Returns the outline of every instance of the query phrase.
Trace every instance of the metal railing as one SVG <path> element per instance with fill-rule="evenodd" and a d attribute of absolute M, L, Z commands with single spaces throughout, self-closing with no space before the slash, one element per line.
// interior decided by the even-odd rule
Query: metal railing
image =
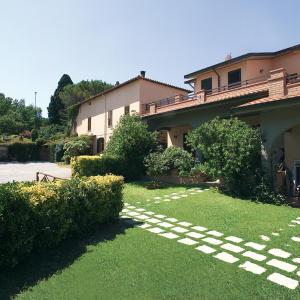
<path fill-rule="evenodd" d="M 59 180 L 66 180 L 65 178 L 61 178 L 48 174 L 40 172 L 36 172 L 36 181 L 47 182 Z M 41 174 L 41 178 L 40 176 Z"/>
<path fill-rule="evenodd" d="M 300 73 L 294 73 L 292 74 L 288 74 L 286 77 L 286 83 L 293 83 L 300 82 Z"/>

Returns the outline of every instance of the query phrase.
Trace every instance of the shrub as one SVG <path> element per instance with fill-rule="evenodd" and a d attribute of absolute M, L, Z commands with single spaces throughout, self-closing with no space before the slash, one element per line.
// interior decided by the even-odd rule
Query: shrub
<path fill-rule="evenodd" d="M 0 266 L 13 266 L 25 255 L 29 253 L 34 249 L 51 247 L 56 245 L 67 237 L 90 230 L 97 226 L 113 219 L 117 217 L 122 208 L 122 196 L 123 178 L 111 175 L 106 176 L 79 177 L 64 181 L 38 183 L 6 184 L 0 186 Z"/>
<path fill-rule="evenodd" d="M 251 197 L 255 192 L 255 188 L 259 182 L 261 175 L 261 138 L 259 130 L 253 128 L 236 118 L 230 119 L 221 119 L 217 118 L 206 123 L 189 133 L 187 140 L 192 149 L 201 153 L 203 158 L 204 169 L 215 179 L 222 178 L 226 187 L 230 193 L 239 196 Z"/>
<path fill-rule="evenodd" d="M 54 124 L 46 126 L 42 127 L 41 127 L 38 133 L 39 139 L 46 140 L 44 141 L 56 140 L 65 136 L 64 132 L 65 128 L 64 126 L 55 124 Z"/>
<path fill-rule="evenodd" d="M 91 176 L 111 174 L 120 175 L 124 176 L 126 179 L 127 173 L 131 171 L 124 169 L 125 162 L 122 158 L 107 154 L 99 156 L 80 156 L 72 158 L 71 161 L 72 176 Z"/>
<path fill-rule="evenodd" d="M 144 164 L 143 163 L 144 159 L 150 152 L 156 144 L 156 133 L 152 133 L 148 131 L 147 124 L 143 121 L 139 115 L 136 114 L 132 115 L 125 115 L 121 118 L 110 139 L 107 146 L 106 153 L 114 156 L 124 160 L 124 170 L 130 170 L 126 176 L 128 180 L 132 179 L 136 179 L 142 176 L 145 172 Z"/>
<path fill-rule="evenodd" d="M 39 154 L 40 146 L 35 143 L 28 142 L 30 143 L 14 142 L 16 143 L 9 144 L 7 145 L 8 149 L 8 154 L 9 160 L 16 160 L 20 162 L 32 161 L 39 160 Z"/>
<path fill-rule="evenodd" d="M 34 128 L 31 132 L 31 135 L 30 136 L 33 142 L 37 140 L 38 136 L 38 131 L 35 129 Z"/>
<path fill-rule="evenodd" d="M 147 174 L 151 176 L 169 175 L 172 170 L 177 170 L 179 176 L 184 176 L 189 174 L 194 164 L 194 160 L 192 155 L 188 152 L 178 147 L 173 146 L 166 149 L 162 152 L 155 152 L 148 155 L 145 159 L 145 165 L 147 169 Z"/>

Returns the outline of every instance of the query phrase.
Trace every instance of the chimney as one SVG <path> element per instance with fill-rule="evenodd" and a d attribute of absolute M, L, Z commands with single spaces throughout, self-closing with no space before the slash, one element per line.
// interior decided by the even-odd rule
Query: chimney
<path fill-rule="evenodd" d="M 230 53 L 226 55 L 225 60 L 226 61 L 233 59 L 232 58 L 231 53 Z"/>
<path fill-rule="evenodd" d="M 118 86 L 120 84 L 119 81 L 116 81 L 115 86 Z"/>
<path fill-rule="evenodd" d="M 140 73 L 141 77 L 145 78 L 146 71 L 140 71 Z"/>

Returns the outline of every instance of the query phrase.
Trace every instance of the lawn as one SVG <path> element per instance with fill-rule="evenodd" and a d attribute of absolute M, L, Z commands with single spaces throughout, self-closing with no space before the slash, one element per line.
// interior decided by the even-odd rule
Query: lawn
<path fill-rule="evenodd" d="M 111 224 L 87 237 L 74 239 L 63 243 L 59 248 L 40 254 L 33 255 L 14 270 L 2 272 L 0 279 L 0 300 L 16 295 L 18 299 L 271 299 L 300 299 L 300 287 L 293 289 L 287 288 L 267 280 L 268 275 L 276 272 L 295 280 L 300 279 L 296 270 L 289 272 L 267 264 L 272 259 L 282 260 L 293 266 L 298 265 L 291 260 L 300 256 L 300 243 L 291 240 L 291 236 L 300 236 L 299 231 L 300 225 L 290 222 L 300 216 L 300 211 L 293 208 L 259 204 L 226 196 L 212 190 L 191 191 L 181 186 L 171 186 L 156 190 L 146 190 L 142 184 L 126 184 L 123 201 L 127 203 L 125 214 L 134 212 L 156 219 L 145 213 L 163 214 L 162 222 L 194 232 L 201 233 L 226 243 L 225 237 L 234 236 L 244 240 L 239 243 L 229 242 L 244 249 L 240 254 L 222 249 L 220 245 L 212 245 L 199 238 L 188 237 L 199 243 L 192 245 L 188 245 L 177 242 L 187 233 L 179 233 L 169 228 L 151 223 L 146 220 L 133 222 L 128 218 L 120 218 L 117 224 Z M 247 261 L 267 270 L 260 275 L 238 268 Z M 214 257 L 224 250 L 238 260 L 232 263 L 225 262 Z M 264 261 L 256 261 L 241 255 L 247 250 L 267 257 Z M 156 227 L 168 233 L 177 234 L 178 238 L 170 239 L 147 230 Z M 204 244 L 216 250 L 213 254 L 206 254 L 194 248 Z M 279 248 L 284 251 L 277 255 L 293 254 L 287 258 L 283 258 L 267 253 L 271 248 Z M 260 245 L 267 245 L 263 250 L 256 250 L 244 244 L 248 242 L 254 242 Z M 207 234 L 208 229 L 223 233 L 222 238 Z M 192 229 L 194 225 L 206 227 L 207 231 L 203 232 Z M 194 224 L 177 225 L 180 220 Z M 152 225 L 148 229 L 137 227 L 146 224 Z M 270 237 L 269 241 L 263 241 L 260 235 Z M 138 208 L 144 208 L 147 212 L 138 212 Z M 172 220 L 168 218 L 175 218 L 179 221 Z"/>

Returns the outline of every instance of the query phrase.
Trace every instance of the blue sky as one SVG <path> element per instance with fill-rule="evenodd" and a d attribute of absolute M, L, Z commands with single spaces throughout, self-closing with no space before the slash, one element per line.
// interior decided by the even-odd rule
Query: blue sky
<path fill-rule="evenodd" d="M 38 104 L 43 110 L 43 115 L 47 115 L 46 108 L 61 76 L 65 73 L 69 74 L 74 82 L 86 79 L 101 79 L 111 83 L 121 82 L 137 75 L 140 70 L 146 70 L 148 77 L 177 85 L 184 86 L 183 76 L 198 69 L 224 60 L 226 54 L 231 53 L 233 57 L 249 52 L 274 51 L 300 43 L 300 1 L 263 0 L 241 1 L 163 0 L 85 0 L 59 1 L 12 0 L 0 2 L 1 15 L 0 20 L 0 92 L 15 98 L 24 98 L 27 104 L 34 102 L 34 91 L 38 92 L 37 96 Z"/>

